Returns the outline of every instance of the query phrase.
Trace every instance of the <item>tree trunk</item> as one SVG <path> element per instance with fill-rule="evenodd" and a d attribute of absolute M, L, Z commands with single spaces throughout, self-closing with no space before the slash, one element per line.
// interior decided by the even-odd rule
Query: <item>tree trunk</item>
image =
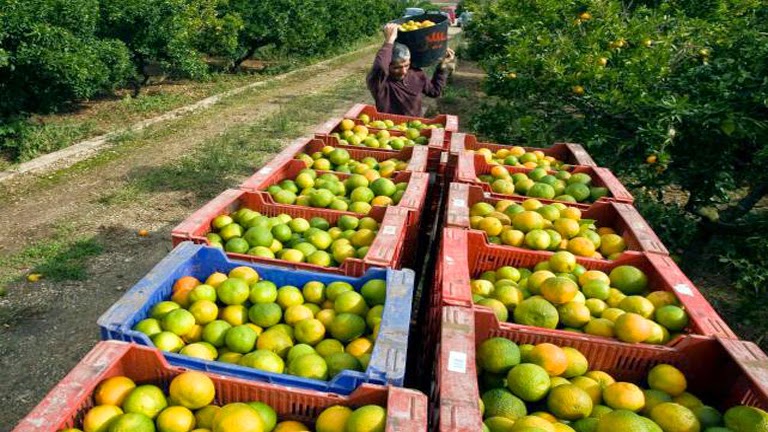
<path fill-rule="evenodd" d="M 245 54 L 235 60 L 230 70 L 232 72 L 236 70 L 243 62 L 252 56 L 255 52 L 257 48 L 256 46 L 253 46 L 249 47 Z"/>
<path fill-rule="evenodd" d="M 726 223 L 732 223 L 738 220 L 751 211 L 754 207 L 768 192 L 768 182 L 763 182 L 751 188 L 753 189 L 735 205 L 731 206 L 720 213 L 720 219 Z"/>

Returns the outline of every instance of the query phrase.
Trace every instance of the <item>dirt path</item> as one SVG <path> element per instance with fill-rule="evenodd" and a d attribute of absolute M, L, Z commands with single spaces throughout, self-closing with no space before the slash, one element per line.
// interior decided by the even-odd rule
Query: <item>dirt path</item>
<path fill-rule="evenodd" d="M 0 244 L 0 257 L 18 253 L 36 242 L 52 237 L 56 229 L 63 224 L 74 229 L 72 235 L 89 237 L 89 241 L 104 250 L 88 261 L 86 281 L 55 283 L 44 279 L 37 283 L 18 282 L 12 285 L 7 296 L 0 298 L 0 431 L 8 430 L 44 397 L 45 393 L 66 374 L 99 339 L 96 320 L 116 300 L 170 251 L 170 229 L 209 199 L 189 191 L 158 191 L 137 194 L 137 200 L 111 202 L 103 199 L 119 192 L 143 173 L 173 162 L 209 141 L 235 128 L 255 123 L 278 111 L 287 102 L 333 88 L 344 79 L 363 76 L 372 58 L 372 51 L 297 73 L 275 85 L 248 91 L 213 108 L 184 118 L 153 126 L 147 136 L 128 145 L 117 144 L 101 157 L 104 161 L 82 163 L 61 173 L 20 177 L 2 185 L 0 191 L 0 224 L 3 228 L 3 238 Z M 369 100 L 361 85 L 353 100 L 338 101 L 315 107 L 329 116 L 340 115 L 354 102 Z M 150 237 L 137 237 L 138 229 L 150 230 Z M 267 159 L 274 148 L 266 148 L 262 159 Z"/>

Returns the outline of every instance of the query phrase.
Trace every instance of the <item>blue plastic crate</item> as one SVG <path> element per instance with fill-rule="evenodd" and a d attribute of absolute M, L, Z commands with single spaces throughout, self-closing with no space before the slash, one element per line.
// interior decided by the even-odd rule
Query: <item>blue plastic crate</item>
<path fill-rule="evenodd" d="M 189 275 L 203 280 L 210 274 L 217 271 L 228 273 L 232 268 L 245 265 L 256 269 L 262 278 L 272 281 L 279 286 L 286 285 L 302 286 L 312 280 L 327 284 L 334 281 L 346 281 L 359 290 L 366 281 L 373 279 L 385 279 L 387 283 L 387 295 L 379 332 L 368 368 L 365 372 L 345 370 L 329 381 L 313 380 L 285 374 L 277 374 L 237 365 L 216 361 L 209 361 L 169 352 L 163 353 L 172 365 L 237 377 L 289 386 L 348 395 L 362 383 L 402 386 L 404 381 L 411 307 L 414 284 L 414 272 L 408 269 L 398 270 L 371 268 L 361 277 L 357 278 L 281 268 L 231 260 L 219 249 L 183 241 L 98 319 L 102 340 L 112 339 L 133 342 L 148 346 L 155 346 L 148 336 L 131 328 L 146 316 L 154 304 L 170 298 L 173 284 L 180 277 Z"/>

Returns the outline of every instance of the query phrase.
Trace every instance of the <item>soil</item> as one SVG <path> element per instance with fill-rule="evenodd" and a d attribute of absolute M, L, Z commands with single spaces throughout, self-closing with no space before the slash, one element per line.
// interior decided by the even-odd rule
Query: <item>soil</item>
<path fill-rule="evenodd" d="M 36 405 L 45 395 L 100 340 L 96 321 L 102 314 L 171 250 L 170 233 L 175 226 L 208 200 L 189 192 L 159 191 L 144 195 L 140 201 L 111 206 L 100 203 L 99 199 L 123 188 L 131 177 L 174 160 L 236 125 L 253 123 L 278 110 L 283 102 L 293 98 L 322 92 L 352 74 L 368 69 L 374 50 L 339 68 L 318 65 L 311 79 L 286 78 L 276 90 L 262 90 L 251 96 L 248 104 L 224 104 L 215 111 L 215 116 L 195 113 L 193 126 L 146 145 L 127 151 L 115 160 L 71 172 L 55 182 L 45 182 L 46 174 L 22 176 L 0 186 L 4 191 L 0 208 L 0 223 L 3 227 L 0 256 L 20 251 L 37 241 L 51 236 L 55 227 L 63 223 L 76 227 L 77 236 L 87 236 L 103 247 L 103 252 L 87 263 L 87 280 L 58 283 L 43 279 L 35 283 L 20 281 L 11 285 L 6 296 L 0 298 L 0 431 L 8 431 Z M 365 98 L 335 107 L 326 107 L 329 117 L 342 115 L 354 102 L 372 103 Z M 141 228 L 150 231 L 148 238 L 136 234 Z M 174 127 L 170 123 L 159 127 Z"/>

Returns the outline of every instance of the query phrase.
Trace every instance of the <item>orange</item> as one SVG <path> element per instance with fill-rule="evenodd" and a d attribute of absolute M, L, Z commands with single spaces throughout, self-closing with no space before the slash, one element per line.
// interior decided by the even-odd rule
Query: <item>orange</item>
<path fill-rule="evenodd" d="M 547 300 L 555 304 L 564 304 L 573 300 L 579 290 L 578 285 L 570 279 L 563 277 L 553 277 L 545 280 L 540 287 L 541 295 Z"/>
<path fill-rule="evenodd" d="M 177 404 L 190 409 L 198 409 L 210 404 L 214 400 L 215 394 L 215 389 L 213 381 L 204 373 L 195 371 L 188 371 L 182 373 L 174 378 L 171 382 L 169 389 L 169 394 L 172 400 Z"/>
<path fill-rule="evenodd" d="M 562 374 L 563 377 L 570 378 L 580 376 L 586 373 L 589 366 L 588 361 L 582 353 L 576 349 L 571 347 L 562 347 L 563 352 L 565 353 L 568 360 L 568 365 L 566 369 Z"/>
<path fill-rule="evenodd" d="M 540 229 L 544 228 L 544 217 L 540 214 L 534 211 L 526 210 L 515 215 L 512 219 L 512 226 L 516 229 L 527 233 L 528 232 L 535 229 Z"/>
<path fill-rule="evenodd" d="M 492 236 L 498 236 L 502 231 L 502 224 L 500 220 L 494 217 L 484 217 L 478 224 L 478 229 L 485 231 L 487 235 Z"/>
<path fill-rule="evenodd" d="M 212 431 L 217 432 L 264 432 L 264 423 L 260 415 L 255 409 L 244 403 L 232 403 L 224 406 L 215 414 L 212 424 Z"/>
<path fill-rule="evenodd" d="M 353 411 L 349 408 L 344 406 L 336 405 L 325 409 L 320 414 L 317 419 L 315 427 L 316 432 L 343 432 L 348 419 Z"/>
<path fill-rule="evenodd" d="M 649 417 L 665 431 L 674 432 L 697 432 L 701 430 L 701 425 L 699 420 L 691 410 L 679 404 L 671 402 L 663 402 L 654 407 L 651 411 Z M 757 427 L 753 430 L 759 430 Z"/>
<path fill-rule="evenodd" d="M 597 270 L 588 270 L 579 276 L 578 281 L 581 286 L 585 285 L 589 282 L 594 281 L 598 281 L 608 285 L 610 285 L 610 279 L 607 274 L 601 271 Z"/>
<path fill-rule="evenodd" d="M 124 400 L 122 406 L 123 410 L 127 413 L 135 413 L 142 414 L 153 419 L 164 409 L 168 406 L 168 402 L 164 393 L 159 387 L 149 384 L 145 384 L 136 387 Z"/>
<path fill-rule="evenodd" d="M 174 293 L 180 290 L 185 290 L 189 291 L 202 283 L 198 279 L 192 276 L 184 276 L 175 281 L 172 290 L 173 294 Z"/>
<path fill-rule="evenodd" d="M 605 372 L 601 371 L 590 371 L 583 375 L 588 378 L 592 379 L 596 381 L 600 384 L 601 388 L 604 389 L 611 384 L 613 384 L 615 381 L 612 376 Z"/>
<path fill-rule="evenodd" d="M 626 382 L 616 382 L 607 386 L 603 392 L 603 399 L 606 405 L 616 410 L 621 409 L 627 410 L 635 412 L 641 410 L 645 404 L 645 397 L 643 392 L 639 387 L 634 384 Z"/>
<path fill-rule="evenodd" d="M 245 280 L 249 286 L 259 281 L 260 277 L 256 270 L 250 267 L 244 266 L 239 266 L 232 269 L 228 274 L 230 278 L 236 277 Z"/>
<path fill-rule="evenodd" d="M 593 379 L 583 376 L 577 376 L 571 379 L 571 383 L 576 386 L 587 392 L 592 400 L 594 405 L 598 405 L 602 400 L 602 388 L 600 384 Z"/>
<path fill-rule="evenodd" d="M 191 410 L 182 406 L 171 406 L 162 411 L 158 416 L 156 420 L 157 429 L 161 432 L 187 432 L 195 428 L 196 422 L 195 416 Z"/>
<path fill-rule="evenodd" d="M 296 421 L 282 421 L 276 425 L 275 429 L 272 430 L 272 432 L 308 432 L 311 430 L 307 426 L 300 422 Z"/>
<path fill-rule="evenodd" d="M 527 360 L 531 363 L 536 364 L 545 369 L 550 376 L 558 376 L 565 372 L 568 366 L 568 357 L 562 348 L 550 343 L 543 343 L 535 346 L 530 352 Z"/>
<path fill-rule="evenodd" d="M 567 250 L 572 253 L 578 256 L 587 257 L 591 257 L 595 254 L 596 250 L 595 245 L 592 241 L 584 237 L 575 237 L 570 239 L 567 246 Z"/>
<path fill-rule="evenodd" d="M 572 421 L 587 417 L 591 414 L 593 407 L 593 400 L 589 393 L 577 386 L 572 384 L 568 384 L 558 386 L 550 391 L 547 397 L 547 406 L 552 413 L 558 418 Z"/>
<path fill-rule="evenodd" d="M 218 287 L 219 284 L 228 278 L 229 277 L 225 274 L 220 272 L 215 272 L 208 276 L 208 277 L 205 282 L 206 285 L 209 285 L 214 287 L 214 288 Z"/>
<path fill-rule="evenodd" d="M 98 385 L 94 392 L 94 400 L 97 405 L 108 405 L 121 406 L 123 401 L 136 386 L 133 380 L 124 376 L 114 376 L 116 377 L 107 378 Z"/>
<path fill-rule="evenodd" d="M 591 319 L 591 313 L 588 307 L 583 303 L 572 301 L 561 305 L 557 308 L 561 322 L 564 326 L 574 328 L 580 328 L 586 325 Z"/>
<path fill-rule="evenodd" d="M 608 256 L 613 254 L 620 253 L 626 250 L 627 246 L 623 238 L 616 234 L 611 233 L 607 234 L 600 235 L 601 242 L 600 243 L 600 251 L 603 255 Z"/>
<path fill-rule="evenodd" d="M 661 291 L 654 291 L 648 294 L 646 297 L 654 306 L 657 309 L 669 305 L 678 305 L 678 301 L 676 297 L 672 292 L 659 290 Z"/>
<path fill-rule="evenodd" d="M 683 373 L 673 366 L 666 364 L 658 364 L 649 371 L 648 378 L 649 388 L 662 391 L 673 397 L 678 396 L 685 392 L 687 385 L 686 379 Z"/>
<path fill-rule="evenodd" d="M 387 418 L 387 411 L 383 407 L 376 405 L 365 405 L 353 411 L 353 412 L 349 417 L 346 424 L 346 432 L 384 432 Z"/>
<path fill-rule="evenodd" d="M 189 296 L 192 291 L 194 287 L 185 286 L 178 289 L 172 293 L 171 300 L 172 301 L 178 304 L 183 308 L 187 308 L 190 304 L 189 300 Z"/>
<path fill-rule="evenodd" d="M 620 309 L 616 308 L 607 308 L 602 312 L 601 317 L 615 323 L 616 319 L 620 316 L 626 313 L 626 312 Z"/>
<path fill-rule="evenodd" d="M 588 334 L 596 336 L 600 336 L 604 337 L 613 338 L 615 335 L 614 329 L 615 325 L 611 320 L 603 318 L 598 318 L 590 321 L 583 327 L 583 331 Z"/>
<path fill-rule="evenodd" d="M 546 280 L 556 277 L 555 274 L 547 270 L 539 270 L 531 274 L 528 278 L 527 287 L 529 291 L 533 294 L 539 294 L 541 286 Z"/>
<path fill-rule="evenodd" d="M 107 432 L 112 421 L 123 413 L 122 409 L 113 405 L 100 405 L 94 407 L 87 412 L 83 420 L 83 428 L 84 432 Z"/>
<path fill-rule="evenodd" d="M 634 343 L 642 342 L 646 340 L 651 336 L 653 329 L 651 322 L 642 316 L 634 313 L 627 312 L 616 319 L 614 330 L 618 339 L 625 342 Z"/>
<path fill-rule="evenodd" d="M 633 296 L 628 296 L 621 300 L 619 304 L 619 308 L 627 312 L 635 313 L 642 316 L 647 319 L 652 318 L 654 313 L 654 306 L 649 300 L 642 296 L 632 295 Z"/>
<path fill-rule="evenodd" d="M 221 408 L 221 407 L 213 405 L 209 405 L 195 411 L 196 426 L 199 428 L 211 429 L 215 415 Z"/>

